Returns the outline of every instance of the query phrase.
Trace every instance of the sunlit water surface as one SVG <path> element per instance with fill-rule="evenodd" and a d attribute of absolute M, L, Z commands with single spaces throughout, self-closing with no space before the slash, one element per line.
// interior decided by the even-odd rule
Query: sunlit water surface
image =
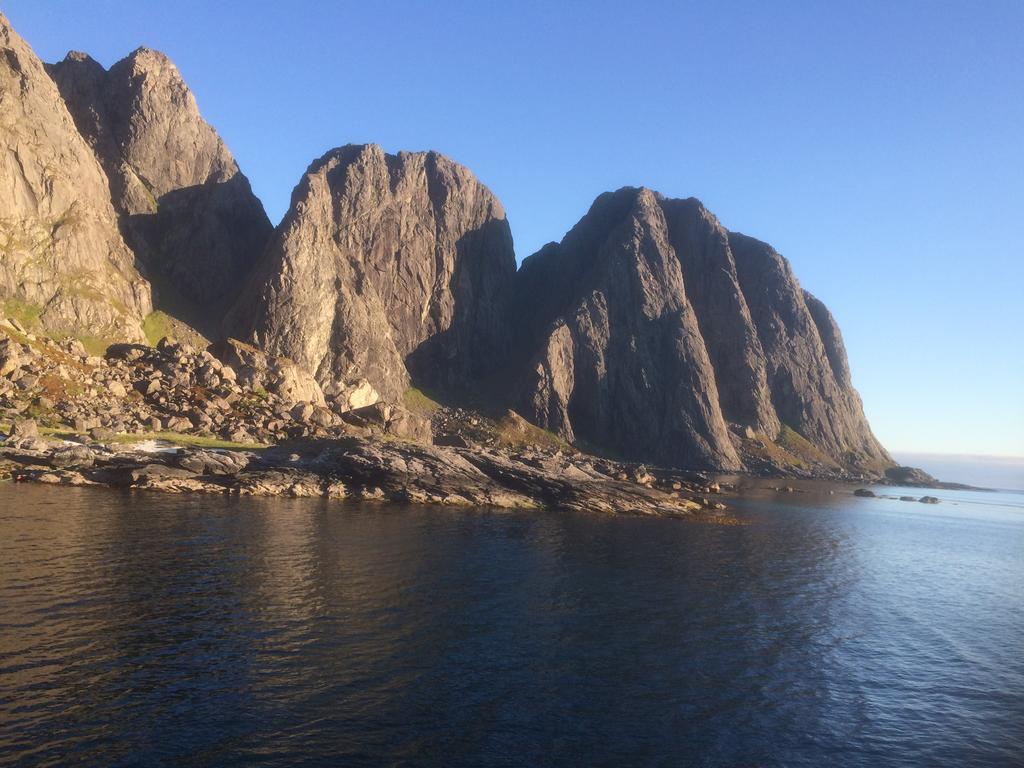
<path fill-rule="evenodd" d="M 766 490 L 731 502 L 740 525 L 555 513 L 508 513 L 295 501 L 176 497 L 0 484 L 0 763 L 35 765 L 299 765 L 1018 766 L 1024 764 L 1024 495 L 942 492 L 939 506 L 849 496 L 849 491 L 779 494 Z"/>

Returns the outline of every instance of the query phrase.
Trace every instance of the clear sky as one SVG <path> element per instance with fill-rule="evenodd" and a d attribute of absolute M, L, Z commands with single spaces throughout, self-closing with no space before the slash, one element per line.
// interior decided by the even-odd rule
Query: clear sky
<path fill-rule="evenodd" d="M 69 49 L 85 50 L 107 66 L 141 44 L 162 50 L 178 64 L 206 116 L 224 137 L 275 222 L 282 216 L 295 183 L 309 163 L 332 146 L 375 141 L 388 151 L 438 149 L 471 168 L 504 201 L 520 259 L 571 228 L 598 193 L 624 185 L 645 185 L 672 196 L 699 196 L 727 227 L 767 240 L 791 260 L 802 284 L 829 305 L 843 329 L 857 386 L 876 434 L 891 450 L 1024 455 L 1024 1 L 970 2 L 536 2 L 417 2 L 0 0 L 0 7 L 43 59 L 56 61 Z"/>

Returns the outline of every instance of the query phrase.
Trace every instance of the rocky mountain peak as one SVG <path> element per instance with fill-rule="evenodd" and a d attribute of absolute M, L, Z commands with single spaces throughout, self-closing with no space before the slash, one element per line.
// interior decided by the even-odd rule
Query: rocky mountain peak
<path fill-rule="evenodd" d="M 217 335 L 223 310 L 252 268 L 273 230 L 262 206 L 220 136 L 200 115 L 196 100 L 173 62 L 164 53 L 140 47 L 107 70 L 85 54 L 71 54 L 48 68 L 79 129 L 97 155 L 107 175 L 110 193 L 129 243 L 157 288 L 157 305 L 210 335 Z"/>
<path fill-rule="evenodd" d="M 801 289 L 787 261 L 764 243 L 729 232 L 696 198 L 671 199 L 644 188 L 627 187 L 598 197 L 588 212 L 559 244 L 550 244 L 524 261 L 516 280 L 515 318 L 526 316 L 529 321 L 516 324 L 519 375 L 512 398 L 526 417 L 568 438 L 643 460 L 731 469 L 743 464 L 743 455 L 773 450 L 775 441 L 793 433 L 838 465 L 877 468 L 892 462 L 871 433 L 852 385 L 839 330 L 826 307 Z"/>
<path fill-rule="evenodd" d="M 91 150 L 76 129 L 62 99 L 37 56 L 0 15 L 0 176 L 4 181 L 0 193 L 0 301 L 56 333 L 136 339 L 141 337 L 140 319 L 150 311 L 150 291 L 134 266 L 134 258 L 120 235 L 103 172 Z"/>
<path fill-rule="evenodd" d="M 412 378 L 435 386 L 464 387 L 490 373 L 505 331 L 503 305 L 516 268 L 510 231 L 499 201 L 467 169 L 436 152 L 386 153 L 377 145 L 348 145 L 331 150 L 311 165 L 293 193 L 292 204 L 267 251 L 262 268 L 230 319 L 231 332 L 255 339 L 275 353 L 293 358 L 312 369 L 325 389 L 364 377 L 385 397 L 399 398 Z"/>

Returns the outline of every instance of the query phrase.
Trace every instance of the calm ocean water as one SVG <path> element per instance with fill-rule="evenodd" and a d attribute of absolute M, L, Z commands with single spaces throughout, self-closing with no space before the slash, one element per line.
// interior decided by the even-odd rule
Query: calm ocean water
<path fill-rule="evenodd" d="M 188 498 L 0 484 L 0 764 L 48 765 L 805 766 L 1013 766 L 1024 765 L 1024 495 L 942 491 L 939 506 L 827 493 L 821 485 L 806 493 L 755 492 L 733 503 L 738 525 L 556 513 L 509 513 L 311 502 Z"/>

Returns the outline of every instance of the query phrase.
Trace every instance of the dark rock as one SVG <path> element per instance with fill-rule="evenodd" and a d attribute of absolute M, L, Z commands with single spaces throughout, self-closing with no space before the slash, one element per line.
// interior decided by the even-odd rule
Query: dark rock
<path fill-rule="evenodd" d="M 61 468 L 66 467 L 73 467 L 80 468 L 92 466 L 95 460 L 95 455 L 90 449 L 84 446 L 67 446 L 55 450 L 50 456 L 50 464 L 55 467 Z"/>
<path fill-rule="evenodd" d="M 513 400 L 528 419 L 567 438 L 633 458 L 670 465 L 736 469 L 744 465 L 731 433 L 773 441 L 785 426 L 840 467 L 877 472 L 892 462 L 871 433 L 850 378 L 841 336 L 827 308 L 801 289 L 785 259 L 764 243 L 725 230 L 697 200 L 670 200 L 645 189 L 627 188 L 598 197 L 590 211 L 559 244 L 550 244 L 524 261 L 516 280 L 513 321 L 520 335 L 509 361 L 509 380 L 515 381 Z"/>
<path fill-rule="evenodd" d="M 872 490 L 866 489 L 861 488 L 854 491 L 854 496 L 860 497 L 873 498 L 877 496 Z"/>
<path fill-rule="evenodd" d="M 913 486 L 934 487 L 938 481 L 933 477 L 922 469 L 906 466 L 892 467 L 885 470 L 885 474 L 886 478 L 897 485 L 908 486 Z"/>
<path fill-rule="evenodd" d="M 176 466 L 199 475 L 234 475 L 244 470 L 249 464 L 252 458 L 251 454 L 242 452 L 226 451 L 188 450 L 180 453 L 174 460 Z"/>
<path fill-rule="evenodd" d="M 940 500 L 936 497 L 932 496 L 923 496 L 917 500 L 921 503 L 930 504 L 939 504 Z"/>

